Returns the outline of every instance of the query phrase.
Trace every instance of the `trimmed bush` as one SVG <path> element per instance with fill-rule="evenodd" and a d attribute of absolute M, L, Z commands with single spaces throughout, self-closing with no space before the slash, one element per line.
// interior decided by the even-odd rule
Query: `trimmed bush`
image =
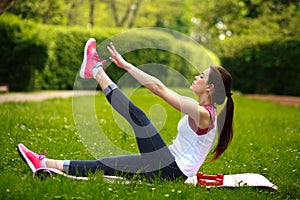
<path fill-rule="evenodd" d="M 87 30 L 77 27 L 48 26 L 34 23 L 27 20 L 22 20 L 13 15 L 3 13 L 0 17 L 0 84 L 8 84 L 11 91 L 30 91 L 36 89 L 73 89 L 75 78 L 81 65 L 83 48 L 87 38 L 95 37 L 99 45 L 98 49 L 102 59 L 108 59 L 109 55 L 106 49 L 109 41 L 113 41 L 119 50 L 127 60 L 137 66 L 141 66 L 150 63 L 158 63 L 170 67 L 175 70 L 151 71 L 153 75 L 163 77 L 165 83 L 171 86 L 180 86 L 180 82 L 174 74 L 176 70 L 190 82 L 193 76 L 212 64 L 220 64 L 218 57 L 213 53 L 204 48 L 199 52 L 199 45 L 190 41 L 186 41 L 174 33 L 149 29 L 133 32 L 126 32 L 122 29 L 109 29 L 111 28 Z M 214 49 L 222 59 L 222 64 L 233 74 L 235 89 L 245 93 L 267 93 L 291 95 L 300 95 L 300 70 L 298 57 L 300 53 L 300 40 L 296 38 L 271 38 L 267 35 L 259 36 L 240 36 L 230 38 L 215 45 Z M 108 74 L 117 82 L 124 72 L 108 62 Z M 87 85 L 95 83 L 91 80 L 81 80 L 76 83 L 76 88 L 82 88 L 82 85 Z M 123 34 L 119 38 L 118 33 Z M 129 81 L 125 84 L 133 84 Z"/>
<path fill-rule="evenodd" d="M 0 18 L 0 64 L 0 84 L 8 84 L 10 89 L 14 91 L 29 91 L 34 89 L 34 70 L 38 70 L 43 68 L 47 60 L 47 51 L 48 47 L 43 41 L 39 34 L 38 29 L 38 25 L 27 20 L 21 21 L 16 17 L 11 15 L 1 15 Z"/>
<path fill-rule="evenodd" d="M 76 76 L 79 71 L 82 60 L 84 44 L 90 37 L 94 37 L 97 41 L 97 49 L 100 54 L 102 59 L 108 59 L 109 55 L 106 47 L 112 40 L 122 55 L 130 62 L 137 66 L 152 63 L 158 63 L 172 68 L 176 70 L 188 80 L 192 80 L 195 74 L 212 64 L 219 64 L 218 58 L 211 52 L 204 48 L 199 50 L 199 45 L 190 41 L 185 41 L 176 34 L 152 29 L 136 29 L 137 31 L 126 31 L 122 29 L 99 29 L 87 30 L 77 27 L 69 27 L 38 25 L 29 21 L 21 20 L 18 17 L 11 15 L 4 14 L 0 16 L 1 49 L 1 53 L 0 74 L 2 83 L 8 83 L 11 90 L 19 91 L 23 90 L 27 91 L 37 89 L 73 89 Z M 174 86 L 180 85 L 177 79 L 170 70 L 156 70 L 153 75 L 160 75 L 160 77 L 166 77 L 164 81 Z M 125 73 L 109 62 L 108 63 L 108 73 L 114 81 L 117 81 Z M 94 80 L 85 80 L 81 79 L 76 82 L 76 89 L 93 89 Z M 191 65 L 192 63 L 197 65 L 198 69 Z M 12 68 L 15 73 L 10 73 Z M 122 36 L 117 34 L 121 32 Z"/>
<path fill-rule="evenodd" d="M 151 63 L 156 63 L 171 67 L 177 71 L 189 81 L 193 80 L 193 75 L 198 74 L 202 70 L 212 64 L 220 64 L 219 60 L 213 53 L 190 41 L 185 41 L 180 37 L 174 33 L 152 29 L 135 29 L 128 31 L 121 29 L 99 29 L 87 30 L 77 27 L 71 27 L 53 26 L 37 24 L 26 20 L 21 20 L 15 16 L 7 14 L 0 15 L 1 52 L 0 73 L 1 78 L 0 83 L 7 83 L 12 91 L 28 91 L 36 89 L 72 89 L 75 87 L 78 89 L 89 89 L 86 85 L 93 87 L 94 80 L 77 80 L 74 87 L 75 79 L 79 71 L 83 55 L 83 50 L 85 43 L 90 37 L 94 37 L 97 41 L 97 49 L 100 54 L 102 59 L 108 59 L 109 54 L 106 48 L 110 41 L 113 41 L 122 55 L 130 62 L 137 66 L 140 66 Z M 170 70 L 157 70 L 152 75 L 159 75 L 165 79 L 164 82 L 170 83 L 173 86 L 180 86 L 181 82 L 176 78 Z M 121 76 L 125 73 L 109 62 L 108 63 L 108 73 L 114 81 L 118 81 Z M 124 84 L 131 85 L 130 81 Z M 196 63 L 196 67 L 191 65 Z"/>
<path fill-rule="evenodd" d="M 300 96 L 300 64 L 299 60 L 300 50 L 300 39 L 286 38 L 288 39 L 277 39 L 272 41 L 258 42 L 255 45 L 255 39 L 251 45 L 240 46 L 240 51 L 233 50 L 223 54 L 221 58 L 222 62 L 232 74 L 234 79 L 234 88 L 245 93 L 262 93 Z"/>
<path fill-rule="evenodd" d="M 93 31 L 88 31 L 78 27 L 45 26 L 44 25 L 44 30 L 41 31 L 49 34 L 47 38 L 48 44 L 48 59 L 43 70 L 37 70 L 36 73 L 35 89 L 73 89 L 74 83 L 76 76 L 79 71 L 81 64 L 83 56 L 83 51 L 85 43 L 91 36 L 96 38 L 98 42 L 103 40 L 109 35 L 117 32 L 121 30 L 114 29 L 102 30 L 100 34 L 95 34 L 99 37 L 95 37 Z M 82 83 L 86 82 L 90 82 L 92 80 L 81 80 Z M 77 88 L 81 88 L 78 85 Z"/>

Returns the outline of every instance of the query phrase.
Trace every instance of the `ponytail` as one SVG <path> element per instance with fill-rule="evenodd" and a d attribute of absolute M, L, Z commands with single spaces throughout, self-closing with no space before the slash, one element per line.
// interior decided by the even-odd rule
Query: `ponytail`
<path fill-rule="evenodd" d="M 218 66 L 210 66 L 209 84 L 214 84 L 214 90 L 211 97 L 212 98 L 212 102 L 221 105 L 227 97 L 226 104 L 218 116 L 217 121 L 217 127 L 219 132 L 219 136 L 218 143 L 213 152 L 214 155 L 211 161 L 214 161 L 220 157 L 222 153 L 226 150 L 230 143 L 232 139 L 233 135 L 233 124 L 234 104 L 233 100 L 231 96 L 232 94 L 231 92 L 232 78 L 230 74 L 227 70 L 222 67 Z"/>
<path fill-rule="evenodd" d="M 214 161 L 220 157 L 222 153 L 226 150 L 230 143 L 233 137 L 233 119 L 234 107 L 234 103 L 230 95 L 229 97 L 227 97 L 226 105 L 219 114 L 217 123 L 220 134 L 219 138 L 218 143 L 213 152 L 214 155 L 211 161 Z"/>

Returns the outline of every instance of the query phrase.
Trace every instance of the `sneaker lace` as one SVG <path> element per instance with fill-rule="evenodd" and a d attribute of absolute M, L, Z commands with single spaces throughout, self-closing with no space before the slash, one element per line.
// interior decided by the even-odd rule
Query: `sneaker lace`
<path fill-rule="evenodd" d="M 93 59 L 98 62 L 100 62 L 101 61 L 99 57 L 97 52 L 95 50 L 93 53 Z"/>
<path fill-rule="evenodd" d="M 38 158 L 39 159 L 41 160 L 45 158 L 45 156 L 47 153 L 48 152 L 44 152 L 40 154 L 36 153 L 34 153 Z"/>

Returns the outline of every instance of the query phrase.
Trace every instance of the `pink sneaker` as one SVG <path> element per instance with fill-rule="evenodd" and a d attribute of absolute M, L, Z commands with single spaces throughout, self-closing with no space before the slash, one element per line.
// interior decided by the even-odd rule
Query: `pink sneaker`
<path fill-rule="evenodd" d="M 92 69 L 95 67 L 104 67 L 106 60 L 101 61 L 96 50 L 96 40 L 93 38 L 91 38 L 86 42 L 84 52 L 84 56 L 80 71 L 80 77 L 83 78 L 94 78 L 93 76 Z"/>
<path fill-rule="evenodd" d="M 38 169 L 43 167 L 41 163 L 41 161 L 45 158 L 44 154 L 46 153 L 40 154 L 38 154 L 33 152 L 29 150 L 22 144 L 18 144 L 17 149 L 19 153 L 19 154 L 23 160 L 30 168 L 33 173 L 35 173 L 37 170 Z"/>

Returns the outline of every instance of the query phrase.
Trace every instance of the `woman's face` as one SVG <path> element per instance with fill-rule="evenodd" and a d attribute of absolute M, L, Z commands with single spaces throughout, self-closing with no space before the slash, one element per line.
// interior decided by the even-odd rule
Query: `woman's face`
<path fill-rule="evenodd" d="M 198 76 L 195 76 L 191 86 L 190 87 L 191 90 L 198 95 L 200 95 L 204 93 L 208 88 L 207 83 L 209 75 L 210 69 L 209 67 L 208 69 L 206 69 L 203 73 Z"/>

